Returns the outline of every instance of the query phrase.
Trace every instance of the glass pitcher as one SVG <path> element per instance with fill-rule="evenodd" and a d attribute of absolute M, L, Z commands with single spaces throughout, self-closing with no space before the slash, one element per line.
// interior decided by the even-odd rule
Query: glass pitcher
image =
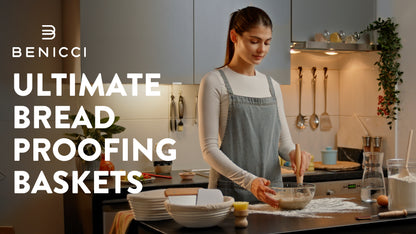
<path fill-rule="evenodd" d="M 376 202 L 379 195 L 386 195 L 384 176 L 382 168 L 383 158 L 384 155 L 383 152 L 364 152 L 363 162 L 364 170 L 362 179 L 361 190 L 361 200 L 365 202 Z"/>

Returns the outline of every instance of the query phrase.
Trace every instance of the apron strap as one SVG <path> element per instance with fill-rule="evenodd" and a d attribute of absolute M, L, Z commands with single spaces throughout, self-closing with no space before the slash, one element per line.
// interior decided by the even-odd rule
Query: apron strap
<path fill-rule="evenodd" d="M 228 93 L 231 94 L 233 94 L 233 92 L 228 80 L 223 70 L 218 70 L 222 77 L 224 81 L 224 83 Z M 267 80 L 271 97 L 275 97 L 275 93 L 272 82 L 271 78 L 268 74 L 267 76 Z"/>
<path fill-rule="evenodd" d="M 271 97 L 275 97 L 275 93 L 274 88 L 272 82 L 272 78 L 268 75 L 266 76 L 267 78 L 268 83 L 271 96 Z"/>
<path fill-rule="evenodd" d="M 227 78 L 226 77 L 226 76 L 223 70 L 219 69 L 221 70 L 218 70 L 222 77 L 224 81 L 225 85 L 226 88 L 228 93 L 231 94 L 233 94 L 232 90 Z"/>

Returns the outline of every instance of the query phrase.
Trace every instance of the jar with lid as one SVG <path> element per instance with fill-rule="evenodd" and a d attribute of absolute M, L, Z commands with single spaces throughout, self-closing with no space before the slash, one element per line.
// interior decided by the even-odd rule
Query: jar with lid
<path fill-rule="evenodd" d="M 409 161 L 406 166 L 406 160 L 396 158 L 387 160 L 388 178 L 388 190 L 389 210 L 399 210 L 406 209 L 407 211 L 414 212 L 416 211 L 416 161 Z"/>

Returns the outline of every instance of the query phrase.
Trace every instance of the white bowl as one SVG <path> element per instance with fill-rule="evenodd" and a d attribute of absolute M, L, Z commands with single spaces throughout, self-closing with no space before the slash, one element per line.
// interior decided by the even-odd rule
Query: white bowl
<path fill-rule="evenodd" d="M 219 203 L 215 204 L 211 204 L 202 206 L 191 206 L 187 205 L 171 204 L 168 199 L 164 202 L 166 209 L 169 214 L 175 221 L 183 226 L 191 228 L 200 228 L 211 227 L 217 225 L 225 219 L 229 213 L 235 198 L 228 196 L 224 196 L 224 202 Z"/>

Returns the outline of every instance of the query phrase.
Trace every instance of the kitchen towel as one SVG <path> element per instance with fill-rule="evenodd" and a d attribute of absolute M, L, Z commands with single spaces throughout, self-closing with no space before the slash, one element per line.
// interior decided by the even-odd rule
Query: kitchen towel
<path fill-rule="evenodd" d="M 124 211 L 120 211 L 116 213 L 110 232 L 110 234 L 125 234 L 130 223 L 133 220 L 134 216 L 133 211 L 131 210 L 126 210 Z"/>

